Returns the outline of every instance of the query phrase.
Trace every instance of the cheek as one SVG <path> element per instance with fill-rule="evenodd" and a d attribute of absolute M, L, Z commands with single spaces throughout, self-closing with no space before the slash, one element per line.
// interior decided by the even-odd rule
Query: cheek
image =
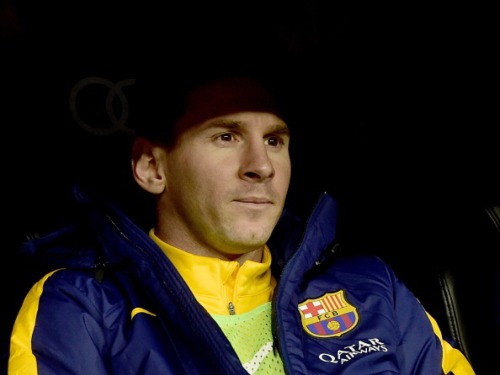
<path fill-rule="evenodd" d="M 191 190 L 190 185 L 196 184 L 192 179 L 197 177 L 196 163 L 193 162 L 189 156 L 178 152 L 169 154 L 167 165 L 165 172 L 167 183 L 170 192 L 179 190 L 181 193 L 187 189 Z"/>
<path fill-rule="evenodd" d="M 282 179 L 280 179 L 279 185 L 281 190 L 284 196 L 288 191 L 288 189 L 290 184 L 291 174 L 289 173 L 285 175 L 284 175 Z"/>
<path fill-rule="evenodd" d="M 219 184 L 221 180 L 224 180 L 223 175 L 225 171 L 224 168 L 221 168 L 222 163 L 208 162 L 207 156 L 197 157 L 193 154 L 186 153 L 170 160 L 170 163 L 168 169 L 168 177 L 176 189 L 182 189 L 186 191 L 193 192 L 200 190 L 208 192 L 213 185 Z"/>
<path fill-rule="evenodd" d="M 291 178 L 291 165 L 290 161 L 285 161 L 281 163 L 277 163 L 277 168 L 276 166 L 277 174 L 277 178 L 279 181 L 279 185 L 288 188 Z"/>

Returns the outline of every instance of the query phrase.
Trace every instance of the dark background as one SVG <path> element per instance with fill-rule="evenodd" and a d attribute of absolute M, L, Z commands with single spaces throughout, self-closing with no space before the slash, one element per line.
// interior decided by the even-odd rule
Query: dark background
<path fill-rule="evenodd" d="M 2 283 L 11 297 L 7 312 L 9 321 L 30 281 L 29 269 L 14 255 L 26 232 L 47 230 L 65 221 L 73 180 L 88 179 L 103 187 L 111 186 L 116 195 L 126 197 L 128 176 L 129 165 L 126 156 L 129 138 L 126 126 L 113 132 L 113 124 L 105 107 L 107 88 L 97 85 L 84 86 L 78 97 L 79 124 L 70 105 L 71 92 L 80 80 L 96 77 L 115 83 L 131 79 L 149 69 L 194 69 L 201 64 L 247 60 L 281 66 L 297 91 L 298 123 L 305 124 L 296 131 L 293 158 L 294 172 L 290 203 L 305 211 L 320 191 L 328 190 L 340 200 L 342 237 L 352 249 L 381 254 L 418 295 L 425 286 L 424 266 L 455 261 L 470 269 L 472 278 L 480 277 L 479 267 L 492 259 L 475 252 L 479 210 L 486 205 L 499 202 L 499 183 L 498 98 L 497 21 L 493 19 L 494 12 L 483 5 L 418 6 L 394 5 L 341 6 L 311 0 L 295 4 L 286 1 L 164 4 L 74 1 L 53 5 L 43 2 L 4 0 L 0 8 L 1 76 L 2 98 L 1 113 L 5 238 Z M 123 115 L 123 107 L 118 107 L 115 116 Z"/>
<path fill-rule="evenodd" d="M 83 175 L 99 180 L 113 179 L 128 135 L 114 126 L 105 108 L 107 89 L 104 85 L 87 85 L 78 92 L 78 122 L 70 105 L 71 92 L 80 80 L 96 77 L 114 83 L 131 79 L 147 70 L 197 69 L 200 65 L 245 60 L 280 66 L 296 89 L 301 112 L 295 168 L 297 198 L 302 198 L 327 188 L 346 204 L 353 206 L 363 231 L 370 231 L 369 236 L 389 230 L 392 236 L 424 226 L 445 224 L 437 216 L 444 208 L 449 218 L 464 205 L 486 203 L 498 198 L 498 116 L 494 108 L 497 79 L 495 47 L 498 41 L 491 9 L 476 6 L 424 7 L 377 5 L 345 7 L 310 0 L 294 6 L 285 1 L 199 4 L 191 2 L 163 8 L 147 3 L 80 1 L 54 5 L 38 2 L 4 0 L 1 10 L 2 123 L 5 156 L 4 187 L 11 198 L 8 216 L 18 224 L 35 225 L 54 211 L 54 206 L 73 179 Z M 118 107 L 113 115 L 120 117 L 124 111 Z"/>

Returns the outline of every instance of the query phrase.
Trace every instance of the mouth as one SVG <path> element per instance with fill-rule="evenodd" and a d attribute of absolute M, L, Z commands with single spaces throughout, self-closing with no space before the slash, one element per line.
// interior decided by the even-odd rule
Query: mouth
<path fill-rule="evenodd" d="M 243 203 L 254 204 L 258 205 L 269 204 L 273 204 L 273 203 L 270 199 L 262 197 L 244 197 L 246 198 L 241 198 L 235 199 L 236 202 Z"/>

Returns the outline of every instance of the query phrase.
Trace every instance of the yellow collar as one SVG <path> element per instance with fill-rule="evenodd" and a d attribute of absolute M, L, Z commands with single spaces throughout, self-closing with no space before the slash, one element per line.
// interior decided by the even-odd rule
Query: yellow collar
<path fill-rule="evenodd" d="M 271 301 L 276 282 L 271 273 L 271 253 L 266 245 L 264 249 L 261 263 L 248 260 L 241 265 L 236 261 L 227 261 L 212 257 L 208 257 L 191 254 L 164 242 L 156 236 L 152 228 L 148 234 L 163 251 L 171 261 L 189 286 L 196 298 L 211 314 L 228 315 L 230 302 L 234 307 L 235 314 L 239 314 L 247 312 L 267 302 Z"/>

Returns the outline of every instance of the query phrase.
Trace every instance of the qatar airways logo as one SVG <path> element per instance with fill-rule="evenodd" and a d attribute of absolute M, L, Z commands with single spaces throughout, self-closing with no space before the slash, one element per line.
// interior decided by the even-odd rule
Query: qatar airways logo
<path fill-rule="evenodd" d="M 388 350 L 384 343 L 377 338 L 372 338 L 364 341 L 360 340 L 355 344 L 350 345 L 346 346 L 342 349 L 337 350 L 335 353 L 322 353 L 318 356 L 321 361 L 329 363 L 340 364 L 344 364 L 348 362 L 352 359 L 359 356 L 368 354 L 372 352 L 387 352 Z"/>

